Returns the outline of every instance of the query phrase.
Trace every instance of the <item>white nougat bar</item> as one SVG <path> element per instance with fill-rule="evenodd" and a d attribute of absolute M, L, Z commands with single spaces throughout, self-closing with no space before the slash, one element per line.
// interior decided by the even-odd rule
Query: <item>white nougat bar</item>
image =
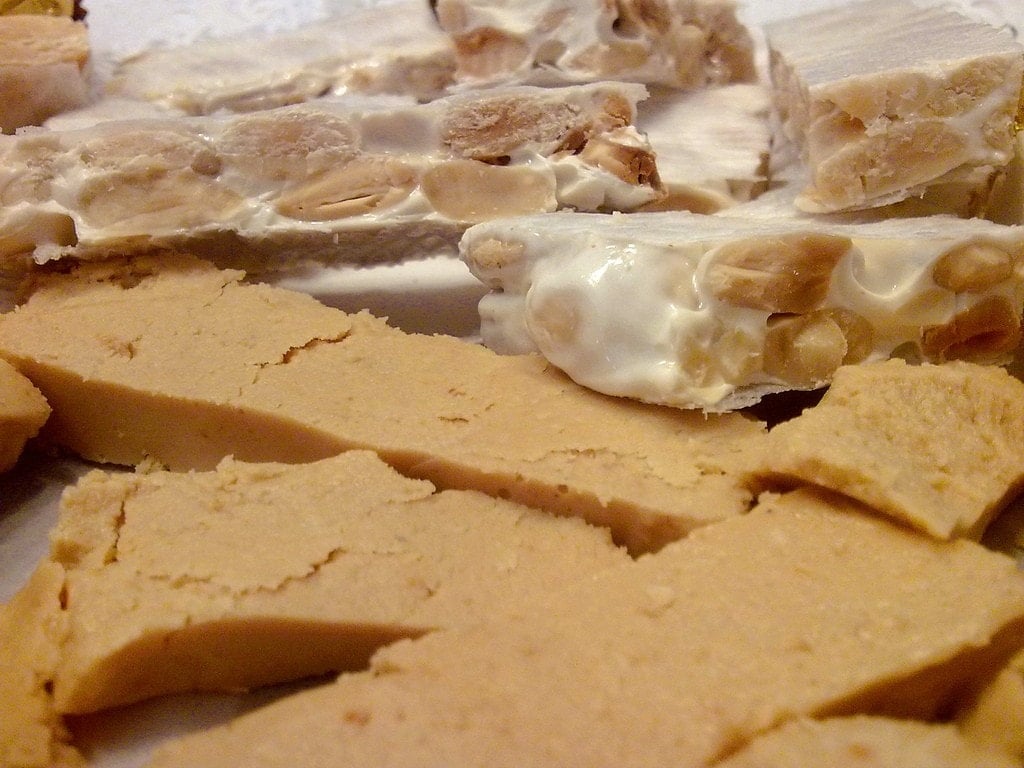
<path fill-rule="evenodd" d="M 978 168 L 1001 168 L 1013 158 L 1014 121 L 1020 107 L 1024 49 L 1008 29 L 988 26 L 941 5 L 923 6 L 908 0 L 866 0 L 796 18 L 773 22 L 766 27 L 775 97 L 786 135 L 800 146 L 811 180 L 796 203 L 805 210 L 816 212 L 872 207 L 919 195 L 934 184 L 959 180 Z"/>
<path fill-rule="evenodd" d="M 766 218 L 663 212 L 601 217 L 569 213 L 489 222 L 471 227 L 461 240 L 461 254 L 473 273 L 492 289 L 480 302 L 483 342 L 502 353 L 537 351 L 581 384 L 601 392 L 687 408 L 718 411 L 750 405 L 769 392 L 823 387 L 841 365 L 897 357 L 931 361 L 958 359 L 987 363 L 1008 362 L 1019 342 L 1024 291 L 1024 228 L 985 221 L 932 217 L 851 224 L 805 218 Z"/>
<path fill-rule="evenodd" d="M 501 0 L 440 0 L 435 4 L 441 27 L 452 37 L 456 50 L 456 82 L 473 85 L 506 81 L 550 84 L 615 79 L 694 90 L 709 85 L 755 80 L 754 47 L 750 33 L 737 17 L 734 0 L 627 0 L 612 3 L 601 0 L 534 0 L 512 3 Z"/>
<path fill-rule="evenodd" d="M 30 254 L 37 263 L 63 257 L 91 258 L 161 247 L 183 246 L 217 261 L 239 264 L 254 273 L 306 260 L 353 263 L 384 262 L 455 250 L 459 235 L 470 223 L 513 214 L 550 212 L 565 206 L 591 211 L 636 208 L 662 196 L 652 150 L 633 125 L 637 102 L 646 95 L 643 85 L 606 83 L 551 89 L 524 86 L 461 94 L 421 105 L 388 97 L 327 100 L 234 116 L 174 117 L 105 122 L 77 130 L 34 132 L 0 139 L 0 263 Z"/>
<path fill-rule="evenodd" d="M 220 110 L 245 112 L 293 104 L 327 96 L 353 92 L 406 94 L 424 100 L 439 97 L 455 76 L 454 48 L 448 36 L 440 30 L 426 2 L 403 0 L 381 7 L 342 11 L 295 29 L 266 36 L 255 42 L 251 36 L 203 40 L 186 46 L 145 50 L 120 63 L 104 86 L 106 95 L 151 101 L 190 114 L 208 114 Z"/>

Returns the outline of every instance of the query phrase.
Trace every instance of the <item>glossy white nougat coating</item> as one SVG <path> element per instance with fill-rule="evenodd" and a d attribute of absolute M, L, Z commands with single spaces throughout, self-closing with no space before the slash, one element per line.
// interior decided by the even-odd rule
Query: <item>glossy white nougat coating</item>
<path fill-rule="evenodd" d="M 919 360 L 965 359 L 980 362 L 1005 362 L 1019 343 L 1021 308 L 1024 303 L 1024 228 L 942 217 L 892 220 L 856 225 L 800 218 L 781 219 L 668 212 L 607 216 L 564 214 L 489 222 L 469 228 L 459 246 L 465 262 L 491 290 L 480 302 L 483 342 L 503 353 L 539 352 L 579 383 L 605 393 L 682 407 L 718 411 L 751 405 L 768 392 L 823 387 L 840 365 L 899 356 Z"/>

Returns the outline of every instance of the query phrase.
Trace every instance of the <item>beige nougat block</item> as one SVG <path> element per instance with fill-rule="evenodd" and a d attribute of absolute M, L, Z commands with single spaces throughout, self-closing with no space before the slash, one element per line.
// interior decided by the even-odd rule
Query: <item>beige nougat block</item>
<path fill-rule="evenodd" d="M 350 316 L 287 290 L 238 283 L 240 275 L 184 259 L 175 263 L 134 263 L 124 273 L 104 264 L 80 265 L 68 276 L 55 276 L 18 309 L 0 317 L 0 356 L 13 361 L 46 395 L 54 410 L 46 436 L 93 460 L 135 464 L 150 456 L 176 469 L 213 467 L 225 454 L 252 461 L 308 461 L 351 448 L 372 448 L 404 473 L 429 479 L 442 488 L 472 488 L 610 526 L 617 539 L 635 549 L 655 548 L 693 528 L 747 510 L 753 493 L 746 480 L 765 435 L 763 425 L 739 415 L 711 416 L 626 402 L 581 389 L 535 356 L 499 356 L 479 346 L 448 337 L 405 334 L 366 314 Z"/>
<path fill-rule="evenodd" d="M 341 676 L 335 684 L 292 697 L 218 729 L 173 743 L 158 753 L 153 766 L 320 765 L 696 766 L 709 764 L 761 732 L 795 716 L 867 712 L 930 717 L 982 671 L 998 667 L 1024 640 L 1024 578 L 1010 559 L 968 541 L 938 542 L 859 513 L 851 503 L 802 492 L 769 500 L 751 514 L 706 527 L 656 553 L 549 596 L 513 620 L 398 643 L 377 654 L 368 673 Z"/>
<path fill-rule="evenodd" d="M 1000 368 L 963 363 L 909 365 L 900 359 L 883 363 L 840 368 L 820 403 L 796 418 L 778 425 L 770 432 L 763 471 L 771 477 L 820 485 L 849 496 L 936 537 L 979 536 L 997 511 L 1024 483 L 1024 385 Z"/>
<path fill-rule="evenodd" d="M 1024 50 L 1008 28 L 995 28 L 972 20 L 943 5 L 919 5 L 909 0 L 866 0 L 767 25 L 775 97 L 787 135 L 799 144 L 812 179 L 796 203 L 805 210 L 818 212 L 879 206 L 919 194 L 934 184 L 955 180 L 977 168 L 1003 166 L 1013 158 L 1014 123 L 1021 97 Z"/>
<path fill-rule="evenodd" d="M 44 561 L 8 605 L 0 606 L 0 764 L 6 768 L 69 768 L 86 764 L 81 755 L 69 744 L 70 735 L 52 705 L 52 700 L 47 688 L 59 661 L 59 648 L 67 631 L 66 618 L 60 608 L 60 591 L 63 574 L 59 566 Z"/>
<path fill-rule="evenodd" d="M 0 472 L 7 471 L 15 465 L 27 441 L 37 435 L 49 416 L 50 408 L 41 392 L 11 364 L 0 358 Z"/>
<path fill-rule="evenodd" d="M 973 742 L 966 738 L 952 725 L 865 716 L 816 720 L 802 718 L 789 722 L 778 729 L 756 739 L 737 753 L 717 764 L 715 768 L 805 768 L 810 765 L 856 768 L 908 768 L 912 766 L 939 768 L 1012 768 L 1021 764 L 1012 755 Z"/>
<path fill-rule="evenodd" d="M 349 452 L 306 465 L 248 464 L 228 459 L 208 473 L 91 473 L 64 494 L 47 570 L 60 565 L 64 576 L 50 585 L 55 604 L 59 600 L 67 634 L 59 646 L 55 670 L 46 678 L 57 712 L 77 713 L 96 711 L 166 693 L 195 690 L 235 691 L 363 666 L 374 648 L 400 638 L 477 623 L 605 569 L 629 563 L 628 555 L 611 543 L 607 532 L 471 491 L 436 491 L 429 482 L 404 478 L 369 452 Z M 28 625 L 33 617 L 11 614 Z"/>
<path fill-rule="evenodd" d="M 0 16 L 0 130 L 8 134 L 23 126 L 39 125 L 49 117 L 84 105 L 91 97 L 88 69 L 90 50 L 86 25 L 67 17 L 26 14 Z"/>
<path fill-rule="evenodd" d="M 607 79 L 633 81 L 685 89 L 754 80 L 755 73 L 752 37 L 736 16 L 736 4 L 730 0 L 627 0 L 613 3 L 596 0 L 536 0 L 512 3 L 499 0 L 439 0 L 435 6 L 441 27 L 455 41 L 457 69 L 456 81 L 475 86 L 503 81 L 552 83 L 581 82 Z"/>
<path fill-rule="evenodd" d="M 0 263 L 21 263 L 28 254 L 40 263 L 65 257 L 89 259 L 185 245 L 224 264 L 262 270 L 285 269 L 310 262 L 353 263 L 391 262 L 455 251 L 458 237 L 470 224 L 500 216 L 548 212 L 567 207 L 589 211 L 631 210 L 663 197 L 651 146 L 635 127 L 636 104 L 647 94 L 643 85 L 600 82 L 556 89 L 522 86 L 463 92 L 422 104 L 393 97 L 341 97 L 243 114 L 188 117 L 178 115 L 106 121 L 75 129 L 53 129 L 0 138 Z"/>
<path fill-rule="evenodd" d="M 1024 651 L 1016 655 L 978 694 L 957 716 L 956 722 L 967 738 L 1013 755 L 1020 764 L 1024 759 Z"/>
<path fill-rule="evenodd" d="M 343 5 L 334 13 L 293 30 L 261 36 L 257 41 L 250 35 L 199 41 L 186 46 L 147 49 L 119 63 L 104 87 L 108 95 L 147 100 L 191 114 L 209 114 L 221 110 L 245 112 L 294 104 L 334 94 L 352 92 L 406 94 L 425 101 L 440 96 L 453 79 L 455 67 L 454 47 L 450 39 L 440 30 L 426 2 L 402 0 L 383 7 L 353 8 Z"/>

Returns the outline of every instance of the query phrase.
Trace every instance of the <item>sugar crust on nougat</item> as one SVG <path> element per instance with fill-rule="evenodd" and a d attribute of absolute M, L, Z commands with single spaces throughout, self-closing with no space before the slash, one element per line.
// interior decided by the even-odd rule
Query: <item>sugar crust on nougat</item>
<path fill-rule="evenodd" d="M 766 25 L 774 91 L 786 133 L 800 145 L 812 181 L 796 202 L 804 210 L 822 212 L 882 205 L 919 194 L 933 184 L 954 180 L 978 167 L 1003 167 L 1013 158 L 1014 122 L 1021 98 L 1024 50 L 1009 30 L 977 22 L 943 5 L 919 5 L 909 0 L 868 0 Z"/>
<path fill-rule="evenodd" d="M 7 471 L 15 465 L 27 441 L 36 436 L 46 421 L 50 413 L 50 408 L 41 392 L 12 365 L 0 358 L 0 472 Z"/>
<path fill-rule="evenodd" d="M 1024 283 L 1024 228 L 939 216 L 858 223 L 810 216 L 743 215 L 746 204 L 709 217 L 679 211 L 600 217 L 565 212 L 481 223 L 467 230 L 460 242 L 461 257 L 490 291 L 479 303 L 483 343 L 505 354 L 537 351 L 581 384 L 606 393 L 687 408 L 717 411 L 746 407 L 770 392 L 818 388 L 826 384 L 840 365 L 881 360 L 895 355 L 935 361 L 963 359 L 987 363 L 1008 362 L 1020 342 Z"/>
<path fill-rule="evenodd" d="M 549 84 L 609 79 L 624 80 L 691 90 L 713 85 L 754 80 L 753 38 L 737 17 L 733 0 L 633 0 L 611 3 L 600 0 L 540 0 L 512 3 L 489 0 L 440 0 L 435 4 L 440 25 L 454 40 L 457 67 L 456 81 L 473 86 L 509 81 Z"/>
<path fill-rule="evenodd" d="M 549 89 L 523 86 L 468 92 L 421 104 L 393 97 L 343 97 L 245 114 L 196 117 L 171 116 L 109 121 L 78 129 L 37 131 L 0 140 L 0 263 L 30 254 L 39 263 L 64 257 L 97 258 L 181 245 L 226 265 L 266 271 L 310 262 L 357 263 L 393 262 L 456 249 L 458 236 L 469 224 L 496 216 L 552 211 L 564 207 L 593 211 L 633 209 L 663 197 L 650 144 L 633 126 L 637 103 L 647 94 L 643 85 L 600 83 Z"/>
<path fill-rule="evenodd" d="M 867 713 L 928 718 L 955 699 L 980 671 L 997 668 L 1024 640 L 1024 579 L 1011 560 L 968 541 L 937 542 L 860 513 L 853 504 L 803 491 L 765 501 L 758 510 L 702 529 L 656 553 L 547 597 L 515 619 L 395 644 L 377 654 L 368 673 L 341 676 L 335 684 L 289 698 L 216 729 L 171 743 L 156 754 L 150 766 L 229 766 L 256 760 L 265 767 L 315 760 L 328 764 L 391 765 L 707 765 L 764 731 L 796 716 Z"/>
<path fill-rule="evenodd" d="M 998 367 L 961 363 L 909 365 L 900 359 L 880 363 L 839 368 L 821 403 L 770 431 L 763 472 L 776 478 L 816 484 L 847 495 L 938 538 L 979 535 L 1011 496 L 1024 485 L 1024 459 L 1019 452 L 1024 429 L 1024 384 Z"/>
<path fill-rule="evenodd" d="M 804 718 L 791 721 L 751 742 L 737 753 L 716 764 L 716 768 L 804 768 L 812 758 L 816 765 L 844 766 L 862 768 L 907 768 L 911 766 L 942 766 L 946 768 L 1012 768 L 1020 765 L 1013 755 L 971 741 L 953 725 L 867 716 L 822 719 L 821 721 Z"/>
<path fill-rule="evenodd" d="M 86 26 L 67 17 L 29 14 L 0 15 L 0 131 L 9 134 L 24 126 L 39 126 L 50 116 L 85 105 L 92 96 L 88 69 L 90 50 Z"/>
<path fill-rule="evenodd" d="M 240 275 L 184 259 L 137 261 L 125 269 L 98 263 L 77 265 L 70 276 L 52 275 L 21 308 L 0 317 L 0 356 L 9 359 L 43 391 L 54 410 L 44 435 L 89 459 L 134 465 L 149 456 L 173 469 L 212 468 L 225 454 L 249 461 L 308 461 L 351 448 L 370 448 L 406 474 L 427 478 L 442 488 L 473 488 L 610 527 L 616 539 L 636 550 L 655 548 L 695 527 L 747 510 L 753 491 L 746 481 L 765 434 L 763 424 L 737 414 L 710 416 L 607 398 L 575 385 L 537 356 L 500 356 L 482 347 L 448 337 L 405 334 L 366 314 L 350 315 L 322 306 L 307 296 L 267 286 L 239 284 Z"/>
<path fill-rule="evenodd" d="M 363 666 L 375 647 L 402 638 L 480 622 L 602 570 L 629 562 L 628 555 L 610 542 L 607 532 L 471 491 L 436 491 L 430 483 L 402 477 L 369 452 L 349 452 L 306 465 L 248 464 L 228 459 L 208 473 L 90 473 L 63 494 L 60 521 L 51 534 L 51 558 L 40 568 L 62 572 L 49 588 L 65 629 L 46 687 L 59 713 L 85 713 L 127 704 L 161 694 L 198 690 L 238 691 Z M 37 618 L 12 607 L 12 622 Z"/>

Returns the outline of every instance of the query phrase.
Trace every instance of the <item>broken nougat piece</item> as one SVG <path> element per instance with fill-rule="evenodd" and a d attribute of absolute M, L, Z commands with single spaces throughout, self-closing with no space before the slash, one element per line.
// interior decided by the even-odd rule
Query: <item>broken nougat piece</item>
<path fill-rule="evenodd" d="M 805 211 L 824 212 L 877 206 L 920 195 L 932 185 L 959 180 L 980 168 L 1005 166 L 1012 158 L 1014 129 L 1024 75 L 1024 50 L 1008 28 L 997 28 L 972 20 L 943 5 L 925 7 L 908 0 L 868 0 L 766 25 L 772 81 L 785 135 L 798 144 L 810 174 L 810 183 L 796 202 Z"/>
<path fill-rule="evenodd" d="M 402 477 L 370 452 L 349 452 L 309 464 L 247 464 L 229 459 L 207 473 L 90 473 L 64 493 L 47 568 L 62 567 L 64 576 L 51 586 L 54 601 L 60 600 L 65 634 L 46 686 L 59 713 L 88 713 L 167 693 L 198 690 L 236 691 L 364 666 L 374 648 L 400 638 L 477 623 L 605 569 L 629 563 L 628 556 L 609 541 L 608 532 L 470 491 L 436 491 L 430 483 Z"/>
<path fill-rule="evenodd" d="M 14 467 L 27 441 L 36 436 L 46 421 L 50 413 L 50 408 L 41 392 L 9 363 L 0 358 L 0 472 L 4 472 Z"/>
<path fill-rule="evenodd" d="M 769 392 L 821 388 L 842 364 L 875 361 L 898 355 L 930 360 L 963 359 L 981 362 L 1006 362 L 1018 346 L 1024 297 L 1024 228 L 938 217 L 854 225 L 811 218 L 740 217 L 727 211 L 710 217 L 674 211 L 601 217 L 571 213 L 493 221 L 470 228 L 459 247 L 471 271 L 492 290 L 480 302 L 483 341 L 501 353 L 537 351 L 579 383 L 604 393 L 687 408 L 720 411 L 751 405 Z"/>
<path fill-rule="evenodd" d="M 866 716 L 820 719 L 801 718 L 787 722 L 779 728 L 759 737 L 723 761 L 715 764 L 716 768 L 804 768 L 810 764 L 851 768 L 907 768 L 911 766 L 938 768 L 1019 768 L 1020 763 L 1009 754 L 973 742 L 960 733 L 955 725 Z"/>
<path fill-rule="evenodd" d="M 1020 651 L 1009 662 L 956 716 L 957 725 L 967 737 L 977 742 L 1013 755 L 1020 764 L 1024 759 L 1024 651 Z"/>
<path fill-rule="evenodd" d="M 712 213 L 754 199 L 768 186 L 767 168 L 771 138 L 769 126 L 770 97 L 767 88 L 759 83 L 739 83 L 686 92 L 664 89 L 656 90 L 638 106 L 637 127 L 648 139 L 656 154 L 658 174 L 666 196 L 645 206 L 641 210 L 688 210 L 700 213 Z"/>
<path fill-rule="evenodd" d="M 616 3 L 603 0 L 540 0 L 512 3 L 495 0 L 438 0 L 436 10 L 440 25 L 454 40 L 457 66 L 456 81 L 475 86 L 505 81 L 550 84 L 612 80 L 624 80 L 691 90 L 713 85 L 755 80 L 753 39 L 738 18 L 733 0 L 624 0 Z"/>
<path fill-rule="evenodd" d="M 962 363 L 909 365 L 900 359 L 882 363 L 840 368 L 819 404 L 793 419 L 779 424 L 770 432 L 763 471 L 773 479 L 819 485 L 854 498 L 909 525 L 940 538 L 963 536 L 978 538 L 1003 505 L 1024 486 L 1024 457 L 1019 449 L 1024 438 L 1024 385 L 1000 368 Z"/>
<path fill-rule="evenodd" d="M 196 42 L 188 46 L 148 50 L 120 62 L 105 86 L 106 95 L 147 100 L 194 115 L 223 111 L 246 112 L 289 105 L 344 93 L 387 93 L 408 95 L 424 101 L 441 96 L 454 77 L 455 59 L 452 41 L 440 30 L 426 2 L 419 0 L 405 0 L 382 7 L 351 9 L 305 25 L 297 29 L 253 39 L 251 35 Z"/>
<path fill-rule="evenodd" d="M 0 15 L 0 130 L 7 135 L 24 126 L 38 126 L 50 116 L 85 105 L 91 97 L 89 74 L 90 49 L 85 24 L 67 17 L 31 14 Z"/>
<path fill-rule="evenodd" d="M 750 513 L 704 528 L 654 554 L 545 596 L 516 617 L 391 645 L 374 656 L 369 672 L 342 676 L 334 684 L 286 698 L 220 728 L 180 739 L 159 750 L 150 766 L 290 766 L 314 754 L 323 765 L 382 765 L 537 766 L 708 765 L 764 731 L 796 716 L 870 713 L 931 719 L 982 675 L 1001 666 L 1024 641 L 1024 577 L 1010 559 L 968 541 L 937 542 L 860 512 L 853 503 L 804 491 L 768 499 Z"/>
<path fill-rule="evenodd" d="M 754 492 L 746 481 L 764 437 L 764 425 L 739 414 L 711 417 L 604 397 L 573 384 L 538 356 L 502 357 L 478 345 L 449 337 L 405 334 L 366 314 L 348 315 L 287 289 L 240 283 L 241 273 L 217 270 L 194 259 L 141 259 L 126 265 L 76 264 L 69 275 L 50 275 L 23 305 L 0 317 L 0 357 L 9 359 L 42 390 L 54 411 L 43 435 L 89 459 L 135 465 L 148 456 L 173 469 L 210 468 L 228 454 L 247 461 L 311 461 L 350 448 L 371 448 L 405 474 L 425 478 L 442 488 L 472 488 L 609 527 L 617 540 L 635 551 L 658 547 L 694 528 L 747 510 Z"/>
<path fill-rule="evenodd" d="M 70 745 L 70 736 L 61 718 L 54 709 L 47 686 L 58 664 L 59 649 L 67 630 L 66 618 L 60 608 L 60 591 L 63 573 L 59 566 L 44 561 L 8 605 L 0 605 L 0 765 L 12 768 L 69 768 L 87 765 L 80 753 Z"/>
<path fill-rule="evenodd" d="M 182 245 L 234 267 L 240 259 L 249 271 L 283 269 L 301 262 L 392 262 L 455 249 L 459 235 L 471 223 L 497 216 L 553 211 L 566 206 L 587 210 L 634 209 L 662 196 L 651 147 L 633 125 L 637 102 L 647 94 L 642 85 L 606 83 L 551 89 L 524 87 L 468 92 L 421 105 L 394 98 L 343 98 L 234 116 L 157 118 L 106 122 L 78 130 L 33 132 L 15 137 L 0 137 L 0 264 L 32 254 L 37 263 L 63 257 L 92 258 Z"/>

